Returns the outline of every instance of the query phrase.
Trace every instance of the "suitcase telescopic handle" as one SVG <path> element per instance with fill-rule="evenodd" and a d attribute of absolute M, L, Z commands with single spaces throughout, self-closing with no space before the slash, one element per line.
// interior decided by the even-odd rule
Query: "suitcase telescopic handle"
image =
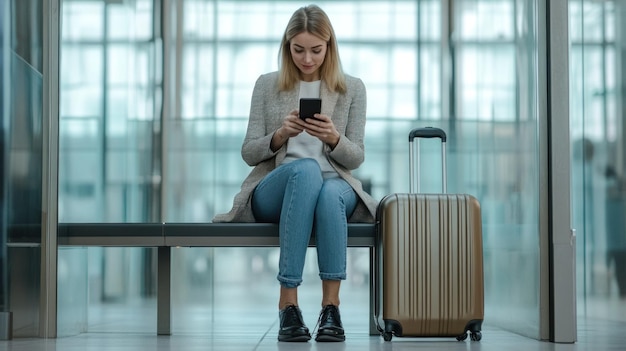
<path fill-rule="evenodd" d="M 409 176 L 410 184 L 410 192 L 414 194 L 415 185 L 417 182 L 417 193 L 420 193 L 420 186 L 418 178 L 420 171 L 420 164 L 419 149 L 415 153 L 413 149 L 420 144 L 414 142 L 415 138 L 441 138 L 442 169 L 442 189 L 443 193 L 447 193 L 447 180 L 446 157 L 446 143 L 447 139 L 445 131 L 439 128 L 431 127 L 426 127 L 424 128 L 417 128 L 412 130 L 409 134 L 409 168 L 410 172 Z M 413 165 L 415 159 L 417 166 Z M 415 173 L 417 170 L 417 177 Z"/>
<path fill-rule="evenodd" d="M 440 138 L 445 144 L 447 137 L 445 131 L 439 128 L 429 127 L 423 128 L 417 128 L 412 130 L 409 134 L 409 142 L 412 142 L 416 138 Z"/>

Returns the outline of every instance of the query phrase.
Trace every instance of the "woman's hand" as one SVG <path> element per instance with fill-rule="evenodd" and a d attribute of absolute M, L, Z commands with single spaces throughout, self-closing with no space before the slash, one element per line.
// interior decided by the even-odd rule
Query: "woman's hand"
<path fill-rule="evenodd" d="M 315 114 L 314 117 L 316 118 L 308 118 L 304 121 L 300 120 L 304 129 L 311 135 L 316 137 L 323 142 L 329 145 L 331 149 L 334 149 L 340 139 L 340 135 L 336 129 L 332 120 L 328 116 L 321 114 Z"/>
<path fill-rule="evenodd" d="M 289 115 L 285 117 L 282 124 L 280 128 L 276 130 L 272 138 L 271 144 L 270 146 L 273 152 L 277 150 L 291 137 L 297 136 L 299 134 L 305 129 L 305 124 L 298 116 L 298 110 L 292 110 Z"/>

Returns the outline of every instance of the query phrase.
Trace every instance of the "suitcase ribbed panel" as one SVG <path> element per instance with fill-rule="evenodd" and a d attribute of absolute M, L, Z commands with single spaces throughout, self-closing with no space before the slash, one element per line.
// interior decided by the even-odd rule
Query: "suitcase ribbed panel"
<path fill-rule="evenodd" d="M 383 199 L 380 221 L 383 250 L 383 319 L 400 322 L 403 336 L 458 336 L 464 333 L 470 321 L 483 319 L 484 309 L 483 286 L 482 243 L 480 208 L 478 201 L 470 195 L 442 194 L 425 195 L 421 194 L 394 194 Z"/>

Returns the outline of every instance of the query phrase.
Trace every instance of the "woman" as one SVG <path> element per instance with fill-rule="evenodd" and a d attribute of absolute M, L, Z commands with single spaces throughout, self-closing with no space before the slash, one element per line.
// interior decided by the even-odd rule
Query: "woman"
<path fill-rule="evenodd" d="M 363 190 L 360 182 L 350 172 L 360 166 L 364 159 L 364 137 L 366 102 L 366 90 L 361 80 L 344 74 L 341 67 L 334 30 L 326 13 L 314 4 L 297 10 L 290 19 L 281 42 L 279 71 L 262 75 L 258 78 L 253 91 L 248 127 L 242 148 L 243 159 L 254 168 L 245 180 L 230 212 L 216 217 L 213 221 L 266 222 L 279 223 L 280 251 L 278 280 L 280 284 L 279 313 L 280 320 L 279 341 L 309 341 L 311 336 L 303 321 L 298 304 L 297 288 L 301 284 L 306 252 L 311 233 L 315 232 L 320 277 L 322 281 L 322 307 L 316 341 L 344 341 L 345 337 L 338 307 L 340 284 L 346 277 L 347 222 L 373 222 L 377 202 Z M 322 98 L 321 111 L 312 118 L 300 119 L 298 109 L 300 98 Z"/>

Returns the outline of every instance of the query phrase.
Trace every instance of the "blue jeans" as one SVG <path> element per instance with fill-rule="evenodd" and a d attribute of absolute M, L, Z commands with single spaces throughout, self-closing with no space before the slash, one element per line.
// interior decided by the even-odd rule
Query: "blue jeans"
<path fill-rule="evenodd" d="M 317 161 L 306 158 L 281 165 L 266 176 L 257 186 L 252 196 L 252 208 L 256 221 L 279 223 L 280 249 L 278 280 L 283 287 L 294 288 L 301 284 L 306 252 L 313 228 L 315 228 L 315 233 L 320 279 L 325 280 L 346 280 L 347 220 L 354 210 L 357 203 L 356 193 L 347 182 L 340 178 L 324 179 Z"/>

